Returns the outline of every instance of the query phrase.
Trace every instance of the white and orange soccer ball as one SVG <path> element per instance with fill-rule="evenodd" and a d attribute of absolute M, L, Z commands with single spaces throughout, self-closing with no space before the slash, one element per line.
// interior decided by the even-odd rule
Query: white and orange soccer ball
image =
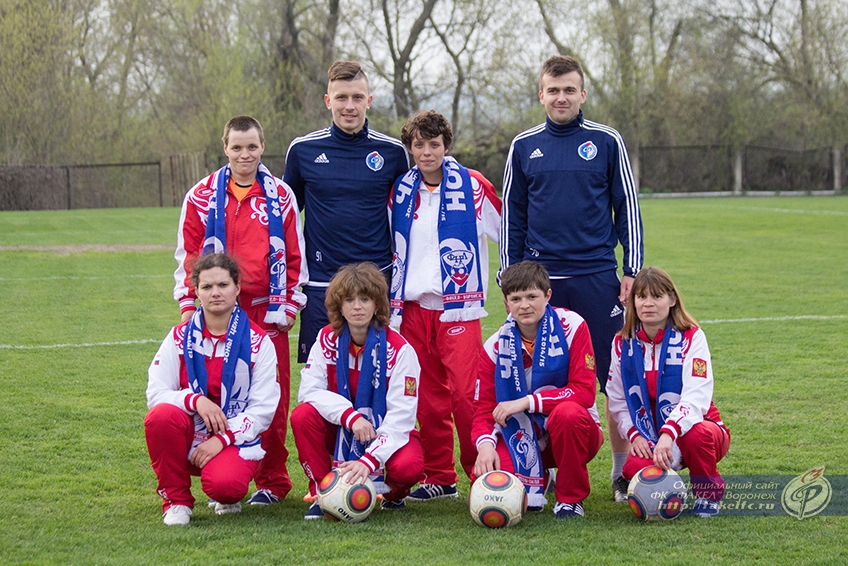
<path fill-rule="evenodd" d="M 364 521 L 374 509 L 377 499 L 375 489 L 371 480 L 366 478 L 365 484 L 351 484 L 346 482 L 337 469 L 327 474 L 318 484 L 317 495 L 317 501 L 326 518 L 335 521 L 353 523 Z"/>
<path fill-rule="evenodd" d="M 633 514 L 638 518 L 646 521 L 657 520 L 668 520 L 676 518 L 684 510 L 687 494 L 687 488 L 680 476 L 673 470 L 665 470 L 653 464 L 642 469 L 631 479 L 628 489 L 628 503 Z"/>
<path fill-rule="evenodd" d="M 511 473 L 499 470 L 488 472 L 477 479 L 471 487 L 468 498 L 469 509 L 472 517 L 477 524 L 490 528 L 500 528 L 513 526 L 522 520 L 527 511 L 527 493 L 525 487 L 518 478 Z"/>

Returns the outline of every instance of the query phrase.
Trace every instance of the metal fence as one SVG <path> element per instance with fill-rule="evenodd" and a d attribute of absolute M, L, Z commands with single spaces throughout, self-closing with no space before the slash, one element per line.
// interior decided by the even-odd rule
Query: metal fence
<path fill-rule="evenodd" d="M 804 151 L 749 146 L 736 150 L 728 146 L 679 146 L 667 147 L 645 146 L 631 155 L 641 194 L 669 195 L 730 194 L 771 194 L 844 193 L 848 183 L 848 151 L 844 148 L 826 148 Z M 169 156 L 157 162 L 79 165 L 29 166 L 0 166 L 0 210 L 36 210 L 92 208 L 180 206 L 187 191 L 201 178 L 226 163 L 226 156 L 211 157 L 202 152 Z M 276 177 L 283 176 L 285 155 L 264 155 L 262 161 Z M 489 177 L 496 185 L 500 184 L 499 174 Z"/>
<path fill-rule="evenodd" d="M 729 146 L 680 146 L 664 147 L 648 146 L 640 148 L 634 160 L 634 168 L 638 169 L 640 192 L 647 194 L 695 194 L 714 193 L 745 194 L 803 194 L 825 192 L 839 193 L 848 187 L 848 157 L 844 148 L 823 148 L 801 151 L 755 146 L 749 146 L 736 150 Z"/>
<path fill-rule="evenodd" d="M 34 210 L 163 206 L 161 162 L 140 163 L 39 166 L 0 166 L 0 210 Z"/>
<path fill-rule="evenodd" d="M 657 193 L 696 193 L 732 191 L 733 183 L 733 153 L 728 146 L 675 146 L 673 147 L 642 147 L 639 152 L 639 186 L 642 190 Z"/>
<path fill-rule="evenodd" d="M 745 175 L 744 187 L 750 192 L 771 191 L 787 192 L 792 191 L 820 191 L 834 188 L 834 151 L 830 148 L 817 149 L 806 151 L 792 151 L 753 146 L 747 146 L 744 153 Z"/>

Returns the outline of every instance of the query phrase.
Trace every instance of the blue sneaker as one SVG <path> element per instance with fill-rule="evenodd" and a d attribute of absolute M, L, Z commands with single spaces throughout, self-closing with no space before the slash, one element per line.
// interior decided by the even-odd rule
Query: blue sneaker
<path fill-rule="evenodd" d="M 270 490 L 266 489 L 259 489 L 253 494 L 249 500 L 249 505 L 261 505 L 263 506 L 279 502 L 280 501 L 279 497 L 275 496 Z"/>
<path fill-rule="evenodd" d="M 574 517 L 584 517 L 584 510 L 581 502 L 573 503 L 569 503 L 557 502 L 553 510 L 554 515 L 558 519 L 562 519 Z"/>
<path fill-rule="evenodd" d="M 324 518 L 324 514 L 319 505 L 317 501 L 311 504 L 304 517 L 304 520 L 316 520 Z"/>
<path fill-rule="evenodd" d="M 406 502 L 403 500 L 396 501 L 392 501 L 385 499 L 383 499 L 380 504 L 382 510 L 403 510 L 406 506 Z"/>
<path fill-rule="evenodd" d="M 692 512 L 696 516 L 706 518 L 717 516 L 719 514 L 720 508 L 719 502 L 706 499 L 707 498 L 697 498 L 693 506 Z"/>
<path fill-rule="evenodd" d="M 456 484 L 447 485 L 429 484 L 422 484 L 405 498 L 410 501 L 430 501 L 445 498 L 457 498 L 458 494 Z"/>

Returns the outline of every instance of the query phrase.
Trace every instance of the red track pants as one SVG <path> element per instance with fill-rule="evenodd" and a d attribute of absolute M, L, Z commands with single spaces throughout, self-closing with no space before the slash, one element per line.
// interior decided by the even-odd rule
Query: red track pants
<path fill-rule="evenodd" d="M 677 439 L 677 444 L 681 452 L 684 467 L 688 467 L 690 471 L 690 482 L 693 488 L 693 492 L 696 497 L 702 497 L 715 501 L 720 501 L 724 493 L 724 482 L 717 469 L 717 464 L 726 454 L 729 448 L 730 439 L 728 433 L 713 421 L 704 420 L 691 428 L 688 432 Z M 623 475 L 628 481 L 643 468 L 653 464 L 653 459 L 640 458 L 629 453 L 623 469 Z"/>
<path fill-rule="evenodd" d="M 287 424 L 290 401 L 290 359 L 288 334 L 277 330 L 276 325 L 265 323 L 263 319 L 267 310 L 267 305 L 245 308 L 248 318 L 263 328 L 271 339 L 277 355 L 277 379 L 280 386 L 280 400 L 271 425 L 262 435 L 262 448 L 267 452 L 256 473 L 255 482 L 257 489 L 268 489 L 282 500 L 293 487 L 286 466 L 288 454 L 286 447 Z"/>
<path fill-rule="evenodd" d="M 316 495 L 318 482 L 332 470 L 333 454 L 338 428 L 324 419 L 310 403 L 304 403 L 294 408 L 291 415 L 291 424 L 299 459 L 309 481 L 309 490 L 311 495 Z M 413 430 L 410 434 L 408 443 L 393 454 L 385 465 L 385 481 L 391 490 L 384 498 L 391 501 L 400 501 L 409 494 L 411 487 L 421 480 L 424 458 L 417 431 Z"/>
<path fill-rule="evenodd" d="M 591 493 L 587 465 L 597 454 L 604 440 L 603 432 L 585 408 L 573 402 L 562 402 L 550 413 L 547 423 L 549 442 L 542 454 L 544 469 L 557 468 L 555 494 L 557 502 L 572 503 L 581 502 Z M 500 461 L 500 468 L 514 474 L 514 467 L 505 440 L 499 436 L 496 448 Z"/>
<path fill-rule="evenodd" d="M 163 499 L 163 511 L 167 511 L 171 505 L 193 506 L 195 500 L 191 492 L 191 476 L 200 476 L 203 492 L 216 501 L 227 504 L 239 502 L 247 493 L 250 483 L 260 462 L 241 459 L 237 446 L 229 446 L 225 448 L 201 469 L 191 464 L 187 457 L 195 432 L 193 418 L 178 407 L 162 402 L 150 410 L 144 420 L 145 434 L 152 466 L 158 478 L 157 492 Z"/>
<path fill-rule="evenodd" d="M 480 321 L 442 322 L 438 319 L 443 312 L 424 309 L 414 302 L 405 302 L 400 332 L 415 350 L 421 366 L 417 419 L 425 458 L 423 483 L 446 485 L 454 484 L 457 480 L 454 455 L 454 424 L 459 442 L 461 466 L 470 478 L 477 456 L 476 447 L 471 438 L 471 425 L 474 412 L 473 398 L 480 352 L 482 345 Z"/>

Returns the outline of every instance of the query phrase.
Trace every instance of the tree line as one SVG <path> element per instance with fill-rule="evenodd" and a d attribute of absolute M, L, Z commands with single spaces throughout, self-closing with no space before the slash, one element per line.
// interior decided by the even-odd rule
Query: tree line
<path fill-rule="evenodd" d="M 5 165 L 145 161 L 176 153 L 199 151 L 219 154 L 221 127 L 233 114 L 255 115 L 267 129 L 266 153 L 282 154 L 293 137 L 330 124 L 330 116 L 323 103 L 327 68 L 336 59 L 359 59 L 369 73 L 376 100 L 369 114 L 372 127 L 397 136 L 408 114 L 420 109 L 436 109 L 450 118 L 456 132 L 455 150 L 467 164 L 488 172 L 496 183 L 511 137 L 545 118 L 538 100 L 538 68 L 553 53 L 573 55 L 583 62 L 587 80 L 586 116 L 619 129 L 630 147 L 694 145 L 764 145 L 798 149 L 843 146 L 848 140 L 848 4 L 839 0 L 598 0 L 594 2 L 571 0 L 248 0 L 236 3 L 219 0 L 0 0 L 0 148 Z"/>

